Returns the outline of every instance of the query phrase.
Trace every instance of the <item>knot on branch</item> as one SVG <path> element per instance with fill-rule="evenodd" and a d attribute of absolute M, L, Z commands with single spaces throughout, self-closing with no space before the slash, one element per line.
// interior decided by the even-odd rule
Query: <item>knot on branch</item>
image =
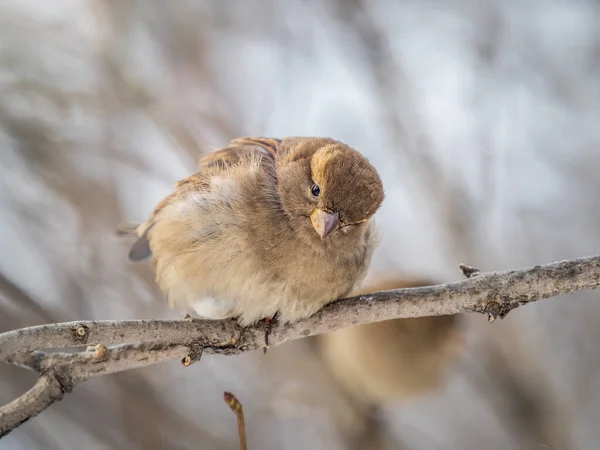
<path fill-rule="evenodd" d="M 89 335 L 89 331 L 87 326 L 80 324 L 73 328 L 73 335 L 74 341 L 75 341 L 79 343 L 84 344 L 88 341 Z"/>
<path fill-rule="evenodd" d="M 99 362 L 106 361 L 108 358 L 108 348 L 103 344 L 99 344 L 97 345 L 88 347 L 87 350 L 91 352 L 93 352 L 93 357 L 94 361 Z"/>
<path fill-rule="evenodd" d="M 40 373 L 41 376 L 44 376 L 57 381 L 60 388 L 60 393 L 54 394 L 50 391 L 50 395 L 53 399 L 57 400 L 61 400 L 64 394 L 72 392 L 74 384 L 70 375 L 63 367 L 59 367 L 47 370 Z"/>
<path fill-rule="evenodd" d="M 183 358 L 181 362 L 184 366 L 188 367 L 194 363 L 200 360 L 202 356 L 204 348 L 204 344 L 198 341 L 194 341 L 190 346 L 190 350 L 188 354 Z"/>
<path fill-rule="evenodd" d="M 513 298 L 509 296 L 501 295 L 494 295 L 483 304 L 483 306 L 475 308 L 475 311 L 481 313 L 488 315 L 488 322 L 490 323 L 494 322 L 497 318 L 503 319 L 507 316 L 509 312 L 531 301 L 531 299 L 526 296 L 520 296 L 516 298 Z"/>

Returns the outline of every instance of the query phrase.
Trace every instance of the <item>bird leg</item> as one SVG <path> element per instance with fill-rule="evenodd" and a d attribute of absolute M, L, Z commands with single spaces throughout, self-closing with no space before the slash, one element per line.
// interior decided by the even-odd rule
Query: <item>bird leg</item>
<path fill-rule="evenodd" d="M 268 318 L 268 317 L 263 320 L 265 321 L 264 336 L 265 346 L 263 347 L 263 351 L 266 355 L 269 345 L 269 341 L 268 339 L 271 332 L 272 326 L 272 324 L 276 322 L 280 314 L 279 312 L 276 312 L 274 316 L 272 318 Z"/>

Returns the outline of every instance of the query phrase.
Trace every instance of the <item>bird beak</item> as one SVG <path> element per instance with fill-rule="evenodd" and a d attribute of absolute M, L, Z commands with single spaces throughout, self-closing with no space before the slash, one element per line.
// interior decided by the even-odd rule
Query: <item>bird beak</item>
<path fill-rule="evenodd" d="M 310 216 L 311 222 L 314 228 L 321 238 L 324 239 L 336 230 L 338 229 L 340 223 L 339 220 L 339 212 L 330 213 L 324 211 L 319 208 L 315 208 Z"/>

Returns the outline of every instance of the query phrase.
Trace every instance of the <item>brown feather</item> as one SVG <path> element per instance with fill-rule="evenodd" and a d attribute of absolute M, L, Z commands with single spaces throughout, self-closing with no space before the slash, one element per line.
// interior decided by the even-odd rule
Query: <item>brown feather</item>
<path fill-rule="evenodd" d="M 199 172 L 177 183 L 173 192 L 158 204 L 146 222 L 138 228 L 139 243 L 132 256 L 146 255 L 145 238 L 154 260 L 157 281 L 171 305 L 191 314 L 210 318 L 239 317 L 242 323 L 250 323 L 281 311 L 281 321 L 290 321 L 313 314 L 325 304 L 347 294 L 366 272 L 376 241 L 371 218 L 383 201 L 383 188 L 376 171 L 361 154 L 342 143 L 326 138 L 238 138 L 222 149 L 201 158 Z M 338 208 L 343 226 L 323 242 L 312 226 L 309 215 L 316 208 Z M 322 183 L 322 194 L 318 199 L 311 194 L 311 186 L 316 182 Z M 314 167 L 319 167 L 319 173 L 312 173 Z M 327 149 L 333 149 L 333 157 Z"/>

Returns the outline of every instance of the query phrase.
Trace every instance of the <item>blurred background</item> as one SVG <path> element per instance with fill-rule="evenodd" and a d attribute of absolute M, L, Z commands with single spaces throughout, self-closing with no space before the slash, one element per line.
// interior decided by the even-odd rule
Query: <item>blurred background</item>
<path fill-rule="evenodd" d="M 458 264 L 465 263 L 485 271 L 518 268 L 600 252 L 600 213 L 597 205 L 600 182 L 600 2 L 589 0 L 478 1 L 474 0 L 335 0 L 296 2 L 118 0 L 0 0 L 0 332 L 37 324 L 89 319 L 179 318 L 164 306 L 149 265 L 127 264 L 128 240 L 114 236 L 118 223 L 142 220 L 179 179 L 193 172 L 199 157 L 238 136 L 332 136 L 367 154 L 382 176 L 387 196 L 377 219 L 383 238 L 363 291 L 462 279 Z M 210 356 L 188 369 L 176 362 L 92 380 L 0 441 L 0 449 L 237 449 L 235 418 L 222 399 L 223 390 L 233 391 L 243 403 L 250 449 L 596 449 L 599 438 L 600 390 L 600 304 L 597 291 L 530 304 L 489 325 L 483 315 L 404 322 L 291 343 L 271 350 L 233 357 Z M 0 368 L 0 404 L 12 400 L 34 384 L 35 375 L 3 364 Z"/>

